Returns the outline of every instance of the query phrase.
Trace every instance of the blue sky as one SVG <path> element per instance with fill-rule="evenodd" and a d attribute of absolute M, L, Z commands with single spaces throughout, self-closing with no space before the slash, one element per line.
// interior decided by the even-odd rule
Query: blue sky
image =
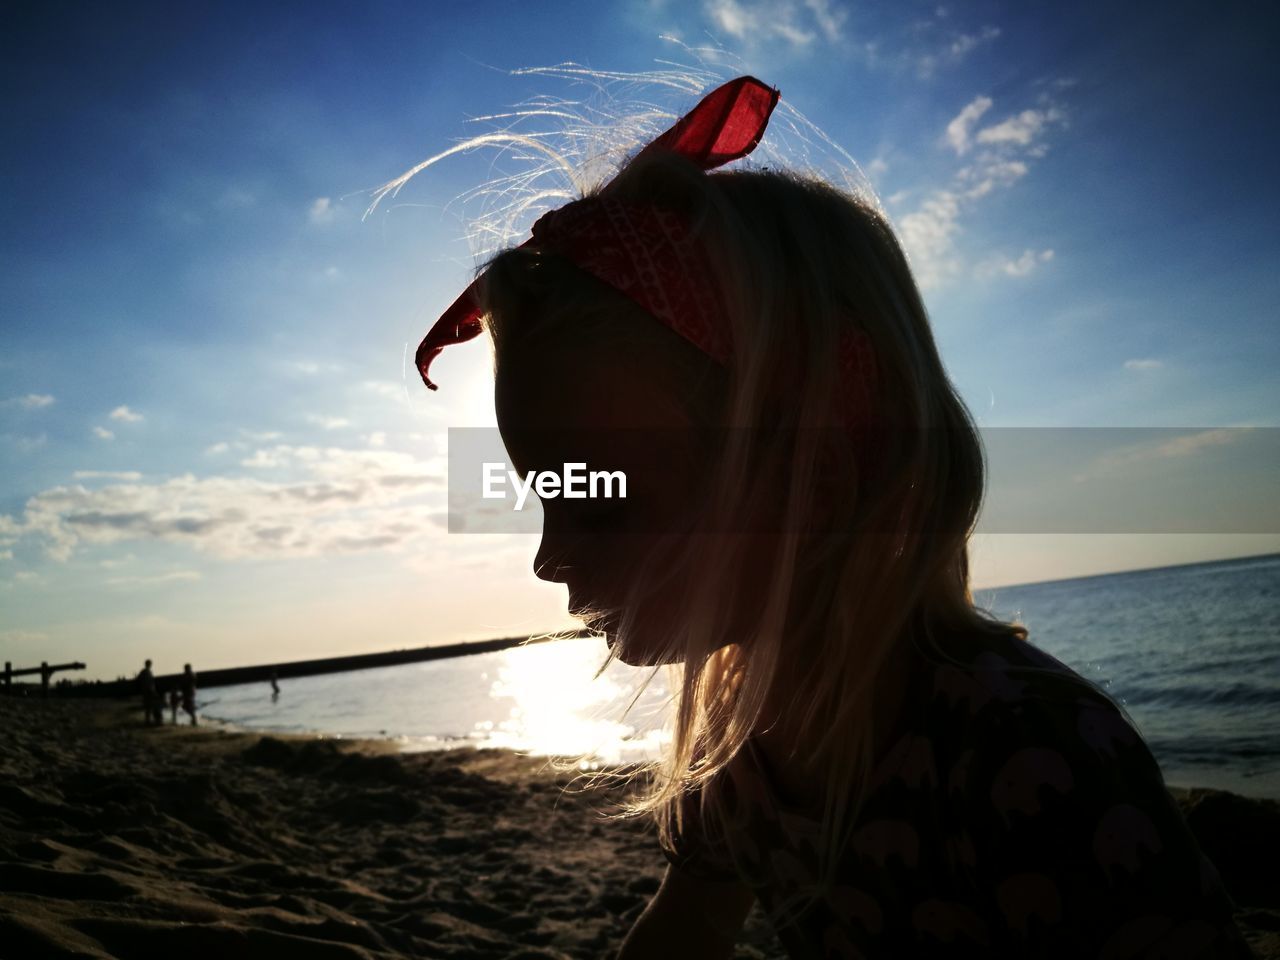
<path fill-rule="evenodd" d="M 902 235 L 924 289 L 945 362 L 983 426 L 1177 427 L 1191 438 L 1218 427 L 1276 427 L 1280 235 L 1275 224 L 1277 129 L 1266 108 L 1277 92 L 1275 16 L 1252 4 L 950 4 L 640 0 L 598 4 L 10 4 L 0 36 L 5 74 L 0 316 L 0 659 L 87 659 L 92 676 L 131 672 L 145 655 L 195 661 L 207 667 L 520 633 L 566 625 L 563 590 L 531 577 L 536 538 L 448 535 L 441 525 L 446 427 L 493 423 L 487 351 L 476 344 L 440 361 L 438 395 L 405 378 L 404 356 L 475 266 L 456 196 L 488 177 L 488 158 L 465 154 L 431 168 L 365 220 L 371 189 L 480 128 L 468 121 L 543 94 L 574 99 L 582 90 L 554 78 L 510 71 L 571 61 L 606 71 L 658 70 L 663 60 L 693 65 L 700 47 L 716 45 L 720 73 L 753 72 L 860 162 Z M 974 542 L 975 580 L 992 585 L 1280 549 L 1275 533 L 1177 535 L 987 535 Z M 1229 460 L 1230 443 L 1190 440 L 1168 466 L 1182 470 L 1189 455 Z"/>

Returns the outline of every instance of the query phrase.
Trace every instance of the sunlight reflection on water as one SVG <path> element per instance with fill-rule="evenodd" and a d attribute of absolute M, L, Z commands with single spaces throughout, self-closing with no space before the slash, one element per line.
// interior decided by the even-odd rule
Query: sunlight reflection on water
<path fill-rule="evenodd" d="M 273 700 L 265 683 L 212 689 L 202 696 L 207 716 L 259 730 L 392 739 L 406 752 L 467 746 L 508 748 L 536 755 L 592 755 L 597 763 L 615 763 L 656 758 L 669 737 L 664 728 L 668 687 L 664 673 L 654 677 L 624 719 L 624 710 L 651 672 L 615 662 L 598 678 L 594 677 L 607 652 L 603 640 L 584 638 L 546 643 L 481 655 L 340 674 L 281 680 L 281 696 Z"/>

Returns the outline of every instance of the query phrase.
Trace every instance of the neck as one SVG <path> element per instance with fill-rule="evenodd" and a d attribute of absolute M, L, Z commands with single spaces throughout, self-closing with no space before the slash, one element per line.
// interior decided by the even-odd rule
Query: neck
<path fill-rule="evenodd" d="M 781 670 L 768 696 L 759 722 L 753 732 L 753 738 L 769 765 L 771 775 L 784 794 L 781 799 L 790 805 L 813 809 L 820 804 L 825 774 L 821 764 L 816 764 L 803 757 L 813 734 L 800 728 L 802 695 L 796 693 L 804 688 L 793 666 Z M 920 665 L 911 643 L 902 638 L 895 642 L 870 687 L 872 702 L 870 716 L 872 738 L 870 746 L 873 764 L 879 760 L 900 735 L 906 721 L 907 691 L 912 674 Z"/>

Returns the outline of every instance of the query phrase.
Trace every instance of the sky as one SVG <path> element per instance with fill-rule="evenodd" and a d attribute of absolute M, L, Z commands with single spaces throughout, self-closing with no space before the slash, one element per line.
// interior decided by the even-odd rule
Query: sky
<path fill-rule="evenodd" d="M 0 660 L 86 660 L 88 678 L 133 674 L 146 656 L 164 673 L 190 660 L 200 669 L 533 633 L 568 626 L 564 588 L 533 578 L 534 534 L 450 535 L 445 518 L 447 428 L 493 426 L 492 374 L 485 346 L 456 347 L 432 368 L 442 390 L 428 394 L 404 362 L 430 323 L 466 283 L 477 263 L 462 195 L 492 176 L 491 156 L 460 153 L 430 168 L 366 217 L 374 188 L 486 126 L 480 119 L 538 97 L 580 100 L 589 89 L 528 68 L 570 63 L 614 74 L 694 66 L 761 77 L 859 164 L 905 242 L 948 370 L 982 428 L 1161 428 L 1158 438 L 1125 435 L 1103 465 L 1128 476 L 1138 499 L 1170 489 L 1239 508 L 1233 519 L 1157 529 L 978 533 L 972 546 L 974 584 L 987 587 L 1280 550 L 1280 524 L 1258 504 L 1275 489 L 1280 231 L 1277 227 L 1276 13 L 1263 4 L 855 3 L 838 0 L 620 0 L 597 3 L 11 3 L 4 6 L 0 296 Z M 666 111 L 686 110 L 697 97 L 667 89 Z M 994 457 L 990 499 L 1009 484 Z M 1097 473 L 1094 461 L 1044 474 Z"/>

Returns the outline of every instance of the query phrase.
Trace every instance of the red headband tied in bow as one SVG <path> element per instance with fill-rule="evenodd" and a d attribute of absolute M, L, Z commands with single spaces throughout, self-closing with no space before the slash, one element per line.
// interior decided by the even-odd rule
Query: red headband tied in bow
<path fill-rule="evenodd" d="M 719 298 L 704 251 L 677 212 L 614 199 L 605 192 L 546 213 L 534 224 L 530 239 L 524 242 L 558 252 L 584 271 L 619 291 L 723 366 L 732 361 L 731 323 Z M 720 86 L 642 151 L 671 150 L 708 171 L 749 154 L 759 143 L 779 96 L 778 91 L 747 75 Z M 846 427 L 868 423 L 876 367 L 870 343 L 864 332 L 851 329 L 841 340 L 839 354 L 843 392 L 840 417 Z M 426 386 L 437 389 L 427 374 L 431 362 L 447 346 L 473 339 L 483 331 L 475 283 L 471 284 L 434 324 L 417 349 L 414 360 Z"/>

